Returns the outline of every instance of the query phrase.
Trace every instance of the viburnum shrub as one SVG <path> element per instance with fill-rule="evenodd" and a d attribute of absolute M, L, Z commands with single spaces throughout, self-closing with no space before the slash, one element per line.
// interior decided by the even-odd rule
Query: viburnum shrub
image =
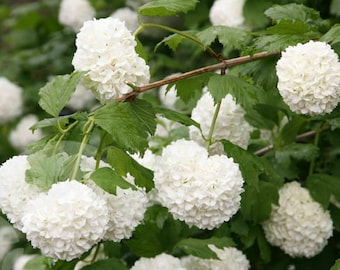
<path fill-rule="evenodd" d="M 0 45 L 0 134 L 1 138 L 0 193 L 0 261 L 2 269 L 144 269 L 197 269 L 339 269 L 340 191 L 340 107 L 340 44 L 340 1 L 281 1 L 192 0 L 112 1 L 63 0 L 59 1 L 42 1 L 19 5 L 0 3 L 0 19 L 6 22 L 0 28 L 3 41 Z"/>

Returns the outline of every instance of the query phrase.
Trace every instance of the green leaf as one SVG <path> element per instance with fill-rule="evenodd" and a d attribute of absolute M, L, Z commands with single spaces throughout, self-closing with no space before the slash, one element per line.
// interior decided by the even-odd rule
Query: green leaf
<path fill-rule="evenodd" d="M 77 116 L 81 114 L 79 113 L 78 112 L 73 114 L 59 117 L 55 118 L 46 118 L 38 122 L 31 127 L 31 128 L 33 131 L 37 129 L 45 128 L 50 127 L 57 127 L 59 121 L 59 125 L 64 128 L 69 123 L 71 119 L 75 119 L 79 118 Z"/>
<path fill-rule="evenodd" d="M 250 84 L 236 76 L 230 75 L 226 75 L 222 76 L 218 75 L 213 75 L 210 79 L 208 85 L 208 89 L 214 99 L 215 104 L 222 100 L 225 96 L 229 93 L 235 98 L 237 103 L 241 105 L 244 109 L 250 108 L 258 101 L 258 97 L 264 94 L 262 89 Z"/>
<path fill-rule="evenodd" d="M 82 77 L 83 73 L 79 72 L 75 72 L 70 75 L 56 76 L 53 81 L 48 83 L 40 89 L 39 94 L 40 97 L 39 104 L 46 112 L 55 117 L 58 117 L 59 114 L 71 97 Z"/>
<path fill-rule="evenodd" d="M 330 9 L 330 13 L 336 15 L 336 16 L 340 16 L 340 0 L 332 0 L 331 2 Z"/>
<path fill-rule="evenodd" d="M 320 42 L 321 41 L 331 44 L 339 43 L 340 41 L 340 24 L 334 24 L 331 29 L 320 38 Z"/>
<path fill-rule="evenodd" d="M 266 29 L 266 33 L 269 34 L 296 34 L 302 34 L 307 32 L 311 30 L 311 26 L 307 24 L 300 20 L 290 21 L 292 20 L 280 20 L 279 23 L 273 26 Z"/>
<path fill-rule="evenodd" d="M 306 185 L 312 197 L 322 205 L 324 209 L 327 209 L 329 204 L 330 196 L 334 195 L 337 200 L 340 201 L 340 178 L 338 177 L 333 176 L 324 174 L 313 174 L 307 178 Z"/>
<path fill-rule="evenodd" d="M 306 118 L 302 116 L 298 115 L 299 116 L 294 116 L 294 118 L 287 123 L 282 129 L 281 134 L 283 141 L 284 139 L 285 144 L 291 143 L 293 142 L 300 131 L 301 127 L 303 127 L 306 122 Z"/>
<path fill-rule="evenodd" d="M 293 46 L 299 43 L 303 43 L 306 42 L 312 38 L 313 37 L 302 35 L 294 35 L 286 34 L 282 35 L 274 34 L 276 35 L 272 35 L 262 36 L 256 39 L 254 44 L 256 49 L 262 51 L 273 52 L 277 52 L 282 51 L 288 47 L 289 46 Z"/>
<path fill-rule="evenodd" d="M 330 269 L 331 270 L 340 270 L 340 259 L 337 259 L 335 263 Z"/>
<path fill-rule="evenodd" d="M 296 20 L 300 20 L 304 22 L 311 22 L 319 20 L 321 20 L 319 13 L 319 12 L 313 9 L 300 4 L 290 3 L 292 4 L 282 5 L 278 5 L 271 7 L 265 11 L 265 15 L 267 16 L 276 22 L 278 22 L 281 20 L 287 20 L 287 19 L 295 21 Z"/>
<path fill-rule="evenodd" d="M 113 270 L 111 269 L 120 270 L 127 270 L 129 269 L 122 261 L 117 258 L 110 258 L 108 259 L 100 260 L 85 266 L 80 269 L 85 270 Z"/>
<path fill-rule="evenodd" d="M 267 26 L 269 22 L 269 18 L 264 15 L 264 11 L 272 5 L 271 1 L 265 0 L 257 0 L 255 1 L 246 1 L 244 4 L 243 10 L 243 14 L 245 19 L 245 25 L 249 25 L 253 27 L 251 28 L 254 29 L 265 28 L 266 24 Z"/>
<path fill-rule="evenodd" d="M 318 157 L 319 153 L 319 148 L 313 144 L 303 143 L 294 143 L 283 146 L 275 152 L 275 156 L 279 163 L 283 164 L 287 164 L 290 163 L 291 159 L 292 158 L 296 160 L 303 160 L 310 161 L 315 158 Z"/>
<path fill-rule="evenodd" d="M 229 247 L 235 246 L 235 244 L 231 238 L 227 237 L 222 237 L 220 238 L 214 237 L 207 239 L 197 239 L 191 238 L 183 239 L 176 244 L 176 247 L 183 250 L 185 253 L 198 257 L 205 259 L 218 259 L 218 257 L 215 252 L 211 250 L 208 246 L 209 245 L 214 245 L 218 248 Z"/>
<path fill-rule="evenodd" d="M 156 127 L 155 115 L 151 105 L 146 101 L 138 99 L 132 102 L 122 102 L 118 103 L 114 102 L 106 105 L 97 110 L 94 115 L 95 122 L 102 128 L 111 135 L 116 144 L 123 149 L 133 153 L 139 152 L 143 154 L 148 146 L 148 136 L 154 134 Z"/>
<path fill-rule="evenodd" d="M 271 248 L 266 239 L 263 231 L 259 228 L 257 228 L 256 233 L 256 237 L 258 246 L 260 251 L 260 255 L 265 264 L 266 263 L 270 262 L 271 256 Z"/>
<path fill-rule="evenodd" d="M 180 13 L 186 13 L 189 11 L 194 9 L 199 1 L 200 0 L 188 0 L 184 1 L 180 0 L 156 0 L 145 4 L 138 9 L 138 13 L 141 15 L 146 16 L 169 16 L 176 15 Z"/>
<path fill-rule="evenodd" d="M 136 161 L 129 155 L 118 147 L 111 146 L 108 150 L 107 157 L 107 161 L 116 171 L 120 176 L 125 176 L 129 173 L 131 175 L 135 178 L 135 184 L 141 187 L 145 187 L 147 191 L 151 190 L 154 186 L 153 179 L 153 171 L 141 165 Z"/>
<path fill-rule="evenodd" d="M 37 255 L 35 256 L 25 264 L 24 269 L 25 270 L 49 270 L 52 262 L 52 259 L 41 255 Z"/>
<path fill-rule="evenodd" d="M 137 43 L 137 44 L 135 48 L 135 50 L 140 57 L 144 59 L 147 64 L 148 60 L 148 55 L 143 45 L 137 37 L 135 35 L 135 39 Z"/>
<path fill-rule="evenodd" d="M 53 184 L 66 179 L 63 179 L 62 177 L 64 173 L 64 165 L 65 155 L 60 153 L 52 156 L 48 156 L 44 154 L 38 152 L 31 155 L 27 158 L 30 165 L 30 169 L 26 170 L 25 176 L 27 183 L 33 184 L 47 191 Z"/>
<path fill-rule="evenodd" d="M 178 46 L 185 38 L 184 36 L 177 34 L 173 34 L 166 37 L 155 46 L 155 51 L 157 50 L 160 45 L 165 44 L 173 51 L 177 51 L 176 50 Z M 194 32 L 192 31 L 184 31 L 182 32 L 191 34 Z"/>
<path fill-rule="evenodd" d="M 253 109 L 247 112 L 245 116 L 245 119 L 253 126 L 258 128 L 271 130 L 276 125 L 278 125 L 279 120 L 277 107 L 267 104 L 258 104 L 254 105 Z"/>
<path fill-rule="evenodd" d="M 211 45 L 217 38 L 221 44 L 225 46 L 231 46 L 236 49 L 244 49 L 247 45 L 251 41 L 252 37 L 249 32 L 240 29 L 224 26 L 218 25 L 216 26 L 212 26 L 196 34 L 196 35 L 202 42 L 206 46 Z"/>
<path fill-rule="evenodd" d="M 96 170 L 91 174 L 90 179 L 93 181 L 100 187 L 108 193 L 116 195 L 116 190 L 117 186 L 118 186 L 123 189 L 127 189 L 132 188 L 130 189 L 136 190 L 136 187 L 128 182 L 116 172 L 110 168 L 106 167 L 104 167 Z"/>
<path fill-rule="evenodd" d="M 186 126 L 194 126 L 198 128 L 200 128 L 200 124 L 195 121 L 188 116 L 182 113 L 177 112 L 172 110 L 161 107 L 158 107 L 154 109 L 156 113 L 161 115 L 168 119 L 173 121 L 178 122 Z"/>

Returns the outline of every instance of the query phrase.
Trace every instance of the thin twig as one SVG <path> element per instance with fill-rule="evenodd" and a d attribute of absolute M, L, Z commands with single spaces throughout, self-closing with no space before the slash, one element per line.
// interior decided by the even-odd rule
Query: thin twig
<path fill-rule="evenodd" d="M 126 94 L 115 100 L 118 102 L 124 101 L 130 98 L 138 95 L 143 92 L 147 91 L 154 88 L 181 80 L 189 78 L 208 72 L 217 70 L 222 68 L 226 68 L 246 63 L 254 61 L 268 57 L 280 54 L 280 52 L 269 53 L 265 52 L 261 52 L 253 55 L 243 56 L 236 58 L 225 60 L 223 60 L 219 63 L 211 65 L 197 69 L 184 73 L 168 78 L 151 83 L 144 86 L 136 87 L 135 91 Z"/>

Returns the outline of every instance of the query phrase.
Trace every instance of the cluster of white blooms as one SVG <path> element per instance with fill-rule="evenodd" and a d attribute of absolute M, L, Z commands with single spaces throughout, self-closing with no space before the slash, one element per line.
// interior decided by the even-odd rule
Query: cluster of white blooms
<path fill-rule="evenodd" d="M 284 51 L 276 66 L 276 71 L 278 78 L 278 89 L 285 103 L 289 106 L 292 111 L 300 114 L 315 115 L 320 115 L 329 113 L 336 107 L 340 100 L 340 63 L 338 60 L 338 56 L 326 42 L 310 41 L 308 43 L 302 44 L 298 44 L 295 46 L 290 46 Z"/>
<path fill-rule="evenodd" d="M 245 113 L 242 107 L 236 103 L 232 95 L 228 94 L 222 101 L 219 113 L 216 122 L 212 139 L 214 141 L 225 139 L 245 149 L 247 148 L 250 137 L 250 134 L 253 129 L 244 118 Z M 213 98 L 209 92 L 206 92 L 200 99 L 192 112 L 191 118 L 200 124 L 204 136 L 207 137 L 209 133 L 216 106 L 214 104 Z M 205 143 L 198 128 L 190 125 L 190 138 L 204 147 Z M 216 142 L 211 145 L 209 152 L 212 154 L 220 154 L 224 153 L 223 146 L 220 142 Z"/>
<path fill-rule="evenodd" d="M 139 25 L 138 20 L 138 16 L 137 12 L 128 7 L 124 7 L 116 10 L 111 14 L 111 17 L 116 18 L 124 22 L 126 27 L 132 32 L 133 32 L 137 29 Z"/>
<path fill-rule="evenodd" d="M 16 128 L 11 131 L 9 135 L 9 140 L 12 146 L 18 150 L 24 152 L 29 144 L 37 141 L 43 137 L 43 132 L 39 129 L 38 129 L 33 132 L 30 128 L 32 126 L 38 122 L 38 117 L 32 114 L 28 115 L 24 116 L 17 125 Z"/>
<path fill-rule="evenodd" d="M 80 31 L 79 30 L 82 26 L 84 22 L 93 19 L 95 16 L 95 11 L 93 7 L 91 5 L 88 0 L 62 0 L 60 6 L 58 17 L 60 23 L 67 26 L 71 28 L 76 32 Z"/>
<path fill-rule="evenodd" d="M 80 83 L 81 84 L 78 84 L 75 90 L 75 91 L 68 102 L 66 106 L 76 111 L 79 110 L 90 108 L 94 104 L 96 99 L 94 94 L 93 93 L 93 92 L 86 88 Z"/>
<path fill-rule="evenodd" d="M 177 219 L 184 221 L 190 226 L 194 225 L 202 229 L 213 229 L 219 226 L 224 222 L 229 220 L 240 208 L 241 193 L 243 192 L 243 179 L 238 164 L 234 163 L 233 159 L 223 155 L 208 156 L 206 149 L 200 146 L 195 142 L 182 139 L 172 143 L 163 149 L 162 156 L 158 158 L 158 164 L 154 176 L 155 187 L 158 191 L 160 203 L 168 208 L 170 213 Z"/>
<path fill-rule="evenodd" d="M 0 207 L 4 214 L 6 214 L 11 223 L 17 228 L 20 229 L 22 228 L 21 218 L 22 218 L 24 211 L 25 204 L 30 200 L 35 197 L 41 192 L 39 188 L 33 185 L 28 184 L 25 180 L 25 171 L 30 168 L 26 155 L 22 155 L 20 156 L 15 156 L 3 163 L 0 168 Z"/>
<path fill-rule="evenodd" d="M 244 22 L 243 9 L 245 1 L 246 0 L 215 0 L 210 10 L 209 15 L 210 20 L 213 25 L 220 25 L 232 27 L 238 27 L 238 28 L 242 26 Z"/>
<path fill-rule="evenodd" d="M 5 226 L 0 227 L 0 261 L 3 259 L 7 252 L 11 249 L 12 245 L 18 241 L 18 236 L 16 232 L 13 228 L 12 226 L 7 225 Z"/>
<path fill-rule="evenodd" d="M 86 73 L 82 82 L 84 86 L 92 90 L 101 103 L 105 104 L 125 94 L 134 91 L 128 84 L 140 86 L 148 83 L 150 78 L 149 67 L 141 57 L 135 51 L 136 42 L 132 34 L 126 27 L 124 23 L 117 19 L 110 17 L 102 19 L 86 21 L 77 36 L 76 41 L 77 49 L 73 58 L 72 63 L 76 71 L 85 71 Z"/>
<path fill-rule="evenodd" d="M 333 226 L 330 214 L 322 209 L 321 205 L 314 201 L 311 197 L 307 189 L 301 187 L 298 182 L 291 182 L 286 184 L 279 190 L 279 205 L 272 205 L 272 212 L 269 220 L 263 222 L 263 228 L 268 242 L 275 246 L 280 247 L 284 252 L 293 257 L 312 257 L 320 253 L 327 243 L 328 238 L 332 235 Z"/>
<path fill-rule="evenodd" d="M 0 114 L 0 124 L 4 124 L 13 120 L 20 115 L 21 115 L 23 109 L 22 88 L 21 88 L 4 77 L 0 77 L 0 109 L 1 107 Z"/>
<path fill-rule="evenodd" d="M 78 257 L 102 239 L 107 229 L 109 215 L 105 200 L 96 194 L 92 189 L 77 181 L 72 180 L 70 181 L 60 182 L 53 184 L 47 194 L 43 193 L 38 196 L 27 203 L 23 215 L 22 220 L 23 226 L 22 230 L 26 235 L 28 240 L 31 241 L 33 247 L 39 248 L 44 255 L 49 256 L 57 260 L 59 259 L 69 261 Z"/>
<path fill-rule="evenodd" d="M 154 269 L 171 270 L 175 270 L 173 269 L 180 270 L 186 270 L 181 264 L 181 263 L 180 259 L 168 254 L 162 253 L 153 258 L 141 258 L 135 262 L 136 263 L 132 266 L 131 270 L 150 270 Z"/>
<path fill-rule="evenodd" d="M 226 247 L 222 249 L 217 248 L 213 245 L 209 245 L 209 248 L 215 252 L 218 258 L 219 259 L 203 259 L 196 257 L 192 256 L 188 256 L 181 258 L 182 265 L 184 266 L 186 270 L 206 270 L 210 269 L 219 270 L 246 270 L 250 269 L 250 264 L 246 256 L 239 250 L 233 247 Z"/>

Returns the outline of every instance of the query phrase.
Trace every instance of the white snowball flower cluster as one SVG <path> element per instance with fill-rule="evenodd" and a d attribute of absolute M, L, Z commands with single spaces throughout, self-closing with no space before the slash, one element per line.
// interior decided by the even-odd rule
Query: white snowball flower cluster
<path fill-rule="evenodd" d="M 128 7 L 124 7 L 116 10 L 111 14 L 111 17 L 116 18 L 124 22 L 125 22 L 126 27 L 132 32 L 133 32 L 137 29 L 139 25 L 138 20 L 138 16 L 137 12 Z"/>
<path fill-rule="evenodd" d="M 13 244 L 17 242 L 19 240 L 16 232 L 13 228 L 13 227 L 8 225 L 0 227 L 0 262 L 10 250 Z"/>
<path fill-rule="evenodd" d="M 94 105 L 96 99 L 95 96 L 92 91 L 86 88 L 80 83 L 81 84 L 78 84 L 75 90 L 75 91 L 66 105 L 68 107 L 76 111 L 85 109 L 89 108 Z"/>
<path fill-rule="evenodd" d="M 229 220 L 240 208 L 241 193 L 243 192 L 243 179 L 238 164 L 234 163 L 233 159 L 222 155 L 208 156 L 206 149 L 200 146 L 195 141 L 187 141 L 182 139 L 172 143 L 164 149 L 162 155 L 158 160 L 158 166 L 155 172 L 154 178 L 155 186 L 158 192 L 161 204 L 168 208 L 170 213 L 177 219 L 184 221 L 190 226 L 194 225 L 202 229 L 213 229 L 219 226 L 224 222 Z"/>
<path fill-rule="evenodd" d="M 216 253 L 218 259 L 204 259 L 192 256 L 188 256 L 181 258 L 182 265 L 184 266 L 186 270 L 206 270 L 210 269 L 219 270 L 246 270 L 250 269 L 250 264 L 246 256 L 239 250 L 233 247 L 227 247 L 220 249 L 213 245 L 209 245 L 209 248 Z"/>
<path fill-rule="evenodd" d="M 19 156 L 15 156 L 3 163 L 0 168 L 0 207 L 7 216 L 10 221 L 16 228 L 21 229 L 22 225 L 21 219 L 24 213 L 24 208 L 26 203 L 37 196 L 41 191 L 38 187 L 28 184 L 25 180 L 25 171 L 30 168 L 26 155 Z"/>
<path fill-rule="evenodd" d="M 79 30 L 82 26 L 84 22 L 93 19 L 95 16 L 95 11 L 93 7 L 91 5 L 88 0 L 62 0 L 60 6 L 58 17 L 60 23 L 69 27 L 75 31 L 76 32 L 80 31 Z"/>
<path fill-rule="evenodd" d="M 245 149 L 247 148 L 250 137 L 250 134 L 253 129 L 244 118 L 245 113 L 242 107 L 236 103 L 232 95 L 228 94 L 222 101 L 219 113 L 216 122 L 212 139 L 214 141 L 225 139 Z M 209 133 L 216 106 L 214 104 L 213 98 L 209 92 L 206 92 L 200 99 L 192 112 L 191 118 L 200 124 L 204 136 L 207 137 Z M 198 128 L 190 125 L 190 138 L 204 147 L 205 143 Z M 209 152 L 212 154 L 220 154 L 224 153 L 223 146 L 220 142 L 216 142 L 211 145 Z"/>
<path fill-rule="evenodd" d="M 245 0 L 215 0 L 210 10 L 209 15 L 210 20 L 213 25 L 220 25 L 232 27 L 236 27 L 238 28 L 242 26 L 244 22 L 243 9 L 243 5 L 244 7 Z"/>
<path fill-rule="evenodd" d="M 332 235 L 333 224 L 329 213 L 323 210 L 321 206 L 312 199 L 307 189 L 301 187 L 298 182 L 286 183 L 279 191 L 279 205 L 272 205 L 272 212 L 269 220 L 263 222 L 263 228 L 268 242 L 275 246 L 280 247 L 284 252 L 293 257 L 312 257 L 320 253 L 327 243 L 328 238 Z"/>
<path fill-rule="evenodd" d="M 136 263 L 132 266 L 131 270 L 154 270 L 158 269 L 167 270 L 175 270 L 173 269 L 180 270 L 186 270 L 181 264 L 181 263 L 180 259 L 168 254 L 162 253 L 153 258 L 141 258 L 135 262 Z"/>
<path fill-rule="evenodd" d="M 9 135 L 9 140 L 12 146 L 18 150 L 24 152 L 29 144 L 30 144 L 37 141 L 43 137 L 43 132 L 39 129 L 38 129 L 33 132 L 30 128 L 32 126 L 38 122 L 39 121 L 36 115 L 30 114 L 22 118 L 14 130 L 11 131 Z"/>
<path fill-rule="evenodd" d="M 278 78 L 278 89 L 284 101 L 290 108 L 294 112 L 299 114 L 314 115 L 320 115 L 329 113 L 336 107 L 340 100 L 340 63 L 337 55 L 326 42 L 310 41 L 307 43 L 288 47 L 283 53 L 276 66 L 276 71 Z"/>
<path fill-rule="evenodd" d="M 21 88 L 4 77 L 0 77 L 0 109 L 1 107 L 0 114 L 0 125 L 9 122 L 13 120 L 20 115 L 21 115 L 23 109 L 22 90 L 22 88 Z"/>
<path fill-rule="evenodd" d="M 43 254 L 52 258 L 69 261 L 80 256 L 84 252 L 88 251 L 91 247 L 102 239 L 106 231 L 109 218 L 108 209 L 105 200 L 96 194 L 93 190 L 77 181 L 72 180 L 70 181 L 60 182 L 53 184 L 47 194 L 41 194 L 27 203 L 22 220 L 23 226 L 22 230 L 26 235 L 28 240 L 31 241 L 33 247 L 39 248 Z"/>
<path fill-rule="evenodd" d="M 128 84 L 140 86 L 148 83 L 150 78 L 149 67 L 141 57 L 135 51 L 136 42 L 130 31 L 126 28 L 125 24 L 118 19 L 110 17 L 102 19 L 86 21 L 78 34 L 77 33 L 76 44 L 77 48 L 72 63 L 76 71 L 83 71 L 87 72 L 82 82 L 84 86 L 92 90 L 101 103 L 105 104 L 123 95 L 132 91 L 132 89 Z"/>

